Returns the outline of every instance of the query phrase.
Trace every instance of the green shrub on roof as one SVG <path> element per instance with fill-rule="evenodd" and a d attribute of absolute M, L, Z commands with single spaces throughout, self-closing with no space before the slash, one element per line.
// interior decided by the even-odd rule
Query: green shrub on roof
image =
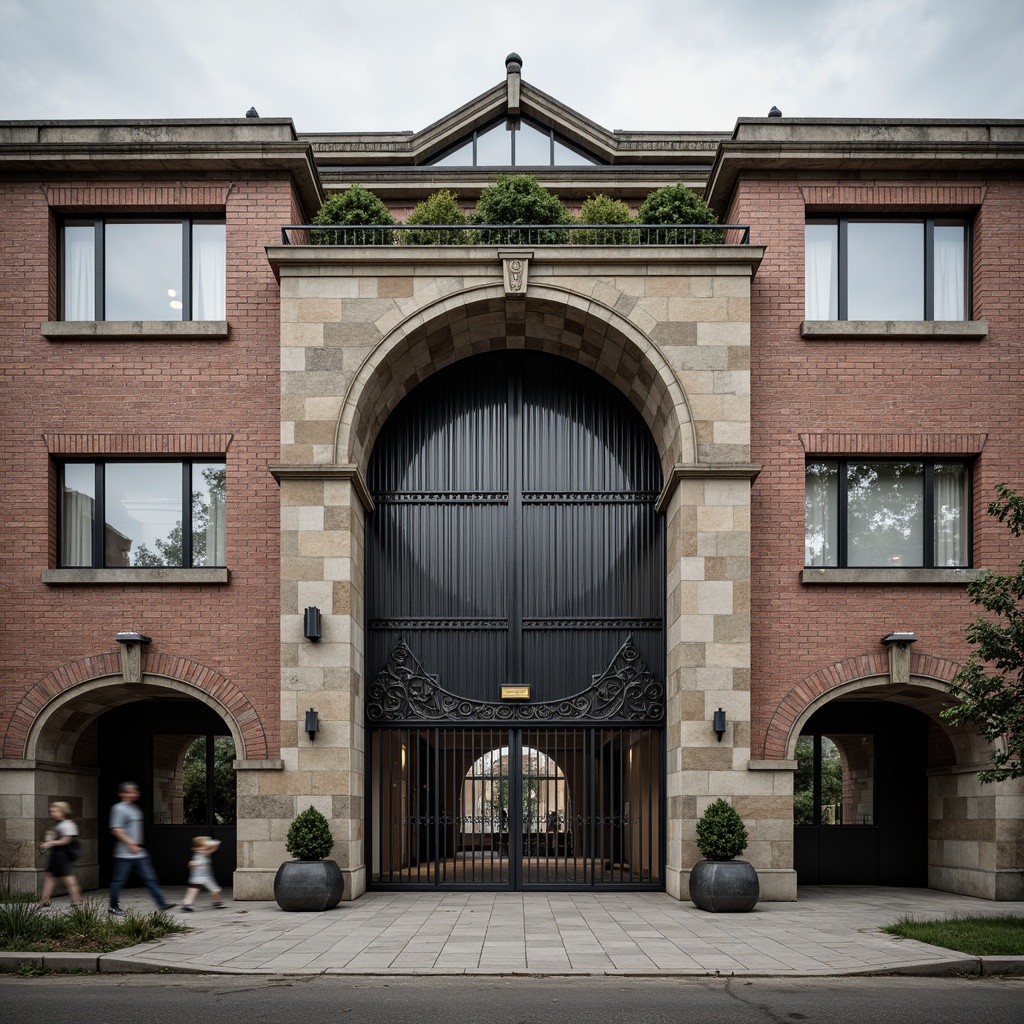
<path fill-rule="evenodd" d="M 396 223 L 387 207 L 378 196 L 356 183 L 348 188 L 328 196 L 313 219 L 314 224 L 346 226 L 346 230 L 332 231 L 311 231 L 312 244 L 347 245 L 393 245 L 395 233 L 385 226 Z M 362 230 L 352 230 L 353 226 L 375 226 Z"/>

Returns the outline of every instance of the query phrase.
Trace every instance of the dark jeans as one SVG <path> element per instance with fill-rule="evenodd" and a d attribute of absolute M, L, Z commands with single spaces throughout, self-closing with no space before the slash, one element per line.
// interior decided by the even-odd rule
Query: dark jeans
<path fill-rule="evenodd" d="M 134 871 L 141 880 L 158 906 L 162 908 L 167 905 L 167 901 L 160 887 L 148 854 L 144 852 L 138 857 L 114 857 L 109 896 L 109 904 L 112 909 L 118 907 L 120 894 L 123 887 L 130 874 Z"/>

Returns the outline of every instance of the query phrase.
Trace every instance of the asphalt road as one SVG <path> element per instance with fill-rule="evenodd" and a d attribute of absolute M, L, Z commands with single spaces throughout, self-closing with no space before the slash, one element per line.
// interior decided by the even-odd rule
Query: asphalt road
<path fill-rule="evenodd" d="M 0 977 L 0 1020 L 5 1024 L 289 1024 L 294 1021 L 321 1024 L 434 1024 L 539 1024 L 603 1024 L 608 1021 L 635 1024 L 700 1024 L 807 1021 L 834 1024 L 888 1022 L 903 1024 L 959 1024 L 978 1020 L 1019 1021 L 1024 1015 L 1024 979 L 823 978 L 819 979 L 635 979 L 583 977 L 497 978 L 438 977 L 402 978 L 163 976 L 70 976 Z"/>

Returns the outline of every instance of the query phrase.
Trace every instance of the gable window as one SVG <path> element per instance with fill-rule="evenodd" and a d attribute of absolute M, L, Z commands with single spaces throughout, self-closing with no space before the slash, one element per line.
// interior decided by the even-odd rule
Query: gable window
<path fill-rule="evenodd" d="M 969 318 L 968 283 L 969 279 L 968 228 L 964 220 L 927 218 L 879 219 L 843 217 L 808 221 L 805 228 L 806 320 L 816 321 L 963 321 Z"/>
<path fill-rule="evenodd" d="M 67 221 L 63 226 L 62 281 L 62 318 L 66 321 L 224 321 L 226 293 L 225 274 L 226 231 L 224 221 L 186 217 L 140 219 L 105 218 Z"/>
<path fill-rule="evenodd" d="M 523 120 L 513 121 L 511 127 L 504 120 L 476 131 L 432 163 L 436 166 L 473 166 L 516 167 L 590 165 L 600 162 L 571 145 L 551 129 Z"/>
<path fill-rule="evenodd" d="M 192 568 L 226 565 L 226 465 L 224 461 L 111 461 L 65 462 L 60 466 L 60 505 L 59 526 L 61 567 L 173 567 Z"/>
<path fill-rule="evenodd" d="M 930 568 L 969 566 L 969 475 L 967 463 L 933 460 L 879 460 L 851 459 L 807 462 L 805 476 L 805 565 L 809 567 L 851 567 Z"/>

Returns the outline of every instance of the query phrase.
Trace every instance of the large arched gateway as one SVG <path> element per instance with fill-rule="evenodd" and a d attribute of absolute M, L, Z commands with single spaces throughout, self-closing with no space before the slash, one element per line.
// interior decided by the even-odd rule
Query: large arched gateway
<path fill-rule="evenodd" d="M 595 373 L 567 360 L 536 352 L 508 351 L 465 359 L 431 377 L 400 404 L 377 439 L 367 478 L 375 506 L 367 528 L 367 723 L 369 731 L 370 882 L 377 885 L 567 887 L 663 885 L 664 565 L 663 519 L 654 508 L 663 483 L 658 454 L 642 418 L 622 394 Z"/>

